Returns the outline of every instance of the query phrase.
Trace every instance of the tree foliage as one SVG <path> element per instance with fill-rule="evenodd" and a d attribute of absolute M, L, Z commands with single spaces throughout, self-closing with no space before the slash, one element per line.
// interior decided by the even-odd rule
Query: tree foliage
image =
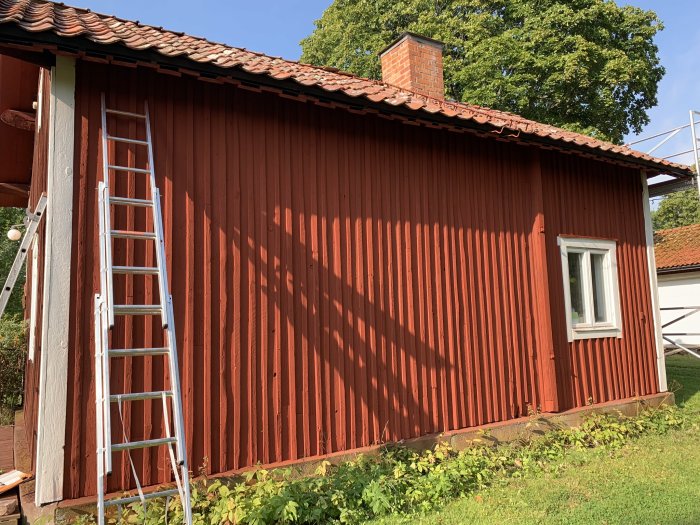
<path fill-rule="evenodd" d="M 700 223 L 700 200 L 697 188 L 691 188 L 683 191 L 672 193 L 663 198 L 660 203 L 658 208 L 652 214 L 653 226 L 655 230 L 679 227 L 693 224 Z"/>
<path fill-rule="evenodd" d="M 381 73 L 378 52 L 406 30 L 444 41 L 446 94 L 449 98 L 517 113 L 529 118 L 619 142 L 630 131 L 639 132 L 649 120 L 646 111 L 657 103 L 657 85 L 664 73 L 653 38 L 663 26 L 655 13 L 630 6 L 618 6 L 611 0 L 336 0 L 315 23 L 315 31 L 302 41 L 302 60 L 316 65 L 332 66 L 363 76 L 380 79 Z"/>
<path fill-rule="evenodd" d="M 12 225 L 18 224 L 22 224 L 24 218 L 26 213 L 24 209 L 16 208 L 0 208 L 0 285 L 4 284 L 12 266 L 15 257 L 19 248 L 19 241 L 12 241 L 7 238 L 6 234 Z M 18 278 L 11 296 L 5 311 L 4 316 L 8 316 L 21 317 L 23 312 L 22 300 L 25 277 L 25 269 L 23 268 Z"/>
<path fill-rule="evenodd" d="M 26 357 L 26 336 L 22 301 L 25 278 L 25 269 L 23 268 L 18 278 L 0 323 L 0 425 L 12 424 L 14 420 L 14 411 L 22 402 L 22 393 L 25 361 Z M 25 216 L 25 210 L 17 208 L 0 208 L 0 285 L 3 285 L 10 271 L 19 247 L 19 241 L 12 241 L 7 238 L 6 233 L 12 225 L 21 224 Z"/>
<path fill-rule="evenodd" d="M 16 316 L 9 315 L 0 319 L 0 425 L 12 424 L 14 420 L 14 412 L 22 403 L 24 371 L 27 347 L 25 323 Z"/>

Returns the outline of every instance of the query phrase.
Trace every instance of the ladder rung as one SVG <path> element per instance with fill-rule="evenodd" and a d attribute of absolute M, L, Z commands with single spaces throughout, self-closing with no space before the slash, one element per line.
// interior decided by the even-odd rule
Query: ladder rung
<path fill-rule="evenodd" d="M 131 496 L 112 500 L 108 500 L 103 503 L 105 507 L 124 505 L 141 501 L 141 497 L 138 495 L 134 495 L 136 496 Z M 177 489 L 168 489 L 170 490 L 159 491 L 148 493 L 143 493 L 143 498 L 147 500 L 161 497 L 165 497 L 169 496 L 178 495 L 179 493 Z"/>
<path fill-rule="evenodd" d="M 108 351 L 109 357 L 125 357 L 161 355 L 166 355 L 170 352 L 168 347 L 155 347 L 153 348 L 142 348 L 120 349 L 111 349 Z"/>
<path fill-rule="evenodd" d="M 131 112 L 124 111 L 113 109 L 105 108 L 105 113 L 128 117 L 145 119 L 146 117 L 145 115 Z"/>
<path fill-rule="evenodd" d="M 108 169 L 113 170 L 121 171 L 125 171 L 139 173 L 150 174 L 152 170 L 148 169 L 138 168 L 125 166 L 109 165 L 108 164 Z"/>
<path fill-rule="evenodd" d="M 156 315 L 161 313 L 161 307 L 158 303 L 153 305 L 114 305 L 113 307 L 115 315 Z"/>
<path fill-rule="evenodd" d="M 119 205 L 133 206 L 140 207 L 152 207 L 153 205 L 152 200 L 123 197 L 110 196 L 109 199 L 110 204 Z"/>
<path fill-rule="evenodd" d="M 153 232 L 145 232 L 122 230 L 112 230 L 110 235 L 114 238 L 134 239 L 138 239 L 155 240 L 157 235 Z"/>
<path fill-rule="evenodd" d="M 166 391 L 158 391 L 137 393 L 115 394 L 110 395 L 110 402 L 129 401 L 146 400 L 157 399 L 161 399 L 164 394 L 167 397 L 172 397 L 173 393 L 170 390 Z"/>
<path fill-rule="evenodd" d="M 154 447 L 159 446 L 176 443 L 177 440 L 174 436 L 169 438 L 161 438 L 155 439 L 114 444 L 111 447 L 112 452 L 118 452 L 120 451 Z"/>
<path fill-rule="evenodd" d="M 116 142 L 119 142 L 147 146 L 148 142 L 143 140 L 133 139 L 122 137 L 108 135 L 106 138 L 109 140 Z"/>
<path fill-rule="evenodd" d="M 148 275 L 154 275 L 158 274 L 158 267 L 148 267 L 126 266 L 113 266 L 112 269 L 113 273 L 118 274 Z"/>

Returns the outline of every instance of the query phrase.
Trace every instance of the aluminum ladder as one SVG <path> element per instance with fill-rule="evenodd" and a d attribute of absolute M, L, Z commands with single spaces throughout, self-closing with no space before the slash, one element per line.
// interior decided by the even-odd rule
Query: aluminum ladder
<path fill-rule="evenodd" d="M 166 515 L 172 497 L 181 498 L 184 525 L 192 524 L 188 467 L 187 463 L 172 300 L 169 293 L 159 190 L 156 185 L 153 151 L 148 105 L 145 101 L 143 114 L 106 108 L 104 92 L 101 99 L 103 179 L 98 186 L 99 245 L 100 259 L 100 292 L 94 297 L 97 464 L 98 524 L 104 525 L 106 508 L 117 506 L 120 516 L 125 505 L 141 502 L 145 512 L 148 501 L 154 498 L 165 498 Z M 170 378 L 170 390 L 135 393 L 113 393 L 110 389 L 110 359 L 129 357 L 140 360 L 147 356 L 165 356 Z M 161 316 L 164 347 L 113 349 L 110 345 L 110 333 L 118 316 Z M 130 454 L 131 450 L 166 446 L 177 488 L 144 493 Z M 159 438 L 130 442 L 123 423 L 122 408 L 124 404 L 162 400 L 165 435 Z M 114 303 L 113 283 L 115 274 L 152 276 L 158 280 L 159 303 L 144 305 Z M 105 500 L 105 479 L 112 471 L 112 454 L 126 452 L 137 487 L 137 495 Z M 113 265 L 113 239 L 133 239 L 147 243 L 147 248 L 154 245 L 156 267 Z M 131 207 L 152 212 L 153 231 L 132 231 L 115 229 L 112 224 L 112 207 Z M 134 173 L 148 178 L 147 186 L 151 198 L 141 199 L 112 195 L 110 191 L 110 174 L 117 176 L 124 173 Z M 110 142 L 114 158 L 120 144 L 134 149 L 143 147 L 147 149 L 147 166 L 141 168 L 118 165 L 110 160 Z M 108 132 L 108 120 L 128 119 L 130 130 L 141 128 L 146 140 L 112 135 Z M 123 431 L 123 441 L 112 443 L 111 407 L 117 405 Z"/>
<path fill-rule="evenodd" d="M 12 266 L 0 295 L 0 318 L 3 315 L 27 255 L 27 253 L 35 235 L 47 204 L 47 198 L 46 194 L 42 194 L 39 199 L 33 214 L 28 213 L 25 222 L 26 230 L 15 258 Z"/>

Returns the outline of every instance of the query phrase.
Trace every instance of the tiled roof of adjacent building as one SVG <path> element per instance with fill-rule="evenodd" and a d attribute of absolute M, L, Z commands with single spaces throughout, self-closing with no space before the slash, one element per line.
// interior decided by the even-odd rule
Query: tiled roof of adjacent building
<path fill-rule="evenodd" d="M 660 230 L 656 232 L 654 237 L 655 243 L 655 254 L 657 270 L 669 271 L 685 269 L 695 267 L 700 267 L 700 224 L 692 225 L 669 229 Z"/>
<path fill-rule="evenodd" d="M 563 149 L 587 150 L 595 156 L 613 157 L 654 168 L 661 172 L 691 175 L 690 169 L 686 166 L 662 160 L 628 148 L 523 118 L 514 114 L 463 103 L 439 100 L 406 91 L 382 82 L 359 77 L 332 69 L 313 66 L 266 55 L 169 30 L 44 0 L 0 0 L 0 36 L 3 24 L 12 25 L 35 35 L 50 32 L 64 39 L 84 38 L 97 44 L 120 44 L 136 52 L 156 51 L 166 59 L 185 58 L 195 63 L 212 65 L 223 70 L 237 68 L 249 73 L 266 76 L 278 80 L 293 80 L 302 86 L 317 87 L 330 92 L 340 92 L 348 96 L 394 107 L 402 106 L 425 116 L 438 115 L 492 127 L 497 132 L 516 135 L 520 141 L 543 139 L 553 142 Z"/>

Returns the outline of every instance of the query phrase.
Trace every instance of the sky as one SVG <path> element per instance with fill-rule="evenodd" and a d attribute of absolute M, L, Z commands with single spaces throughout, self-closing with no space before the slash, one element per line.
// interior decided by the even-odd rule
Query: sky
<path fill-rule="evenodd" d="M 197 8 L 193 9 L 191 0 L 67 0 L 68 4 L 89 8 L 93 10 L 206 38 L 210 40 L 290 59 L 298 59 L 301 53 L 299 41 L 313 31 L 315 21 L 332 2 L 327 0 L 200 0 L 196 2 Z M 649 112 L 651 122 L 638 137 L 628 136 L 626 142 L 658 133 L 689 123 L 689 109 L 700 109 L 700 90 L 697 83 L 700 76 L 700 0 L 617 0 L 619 4 L 628 4 L 656 11 L 666 27 L 656 38 L 662 63 L 666 69 L 666 74 L 659 86 L 658 105 Z M 690 130 L 685 130 L 654 153 L 664 157 L 691 148 Z M 649 150 L 661 139 L 637 144 L 638 149 Z M 691 155 L 671 159 L 691 163 Z"/>

